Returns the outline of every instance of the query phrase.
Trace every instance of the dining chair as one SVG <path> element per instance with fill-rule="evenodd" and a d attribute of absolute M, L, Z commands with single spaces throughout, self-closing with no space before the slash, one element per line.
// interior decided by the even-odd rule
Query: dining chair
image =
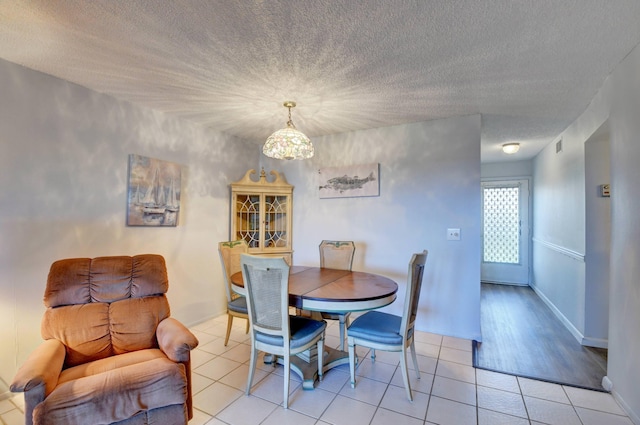
<path fill-rule="evenodd" d="M 355 349 L 357 345 L 367 347 L 373 350 L 394 351 L 401 352 L 400 360 L 403 379 L 408 399 L 413 402 L 407 367 L 407 347 L 411 348 L 412 359 L 418 379 L 420 379 L 420 372 L 418 367 L 414 341 L 414 325 L 416 317 L 425 264 L 429 252 L 425 249 L 423 252 L 414 254 L 409 264 L 406 293 L 401 317 L 396 315 L 378 311 L 370 311 L 355 319 L 348 328 L 347 333 L 351 387 L 355 389 Z M 374 354 L 371 361 L 375 360 Z"/>
<path fill-rule="evenodd" d="M 353 241 L 340 241 L 324 240 L 319 244 L 320 260 L 320 267 L 327 268 L 345 270 L 351 270 L 355 251 L 355 245 Z M 346 329 L 351 312 L 340 313 L 328 312 L 322 312 L 322 318 L 330 320 L 338 320 L 340 332 L 340 350 L 344 352 L 344 344 Z"/>
<path fill-rule="evenodd" d="M 227 299 L 227 312 L 228 318 L 227 327 L 224 345 L 227 346 L 231 330 L 234 317 L 246 319 L 246 333 L 249 333 L 249 320 L 247 306 L 245 297 L 233 291 L 231 284 L 231 276 L 241 270 L 240 263 L 240 255 L 248 252 L 248 245 L 243 239 L 234 241 L 220 242 L 218 245 L 219 256 L 222 264 L 225 290 Z"/>
<path fill-rule="evenodd" d="M 258 351 L 263 351 L 284 358 L 284 409 L 288 408 L 290 372 L 290 356 L 303 352 L 317 346 L 317 357 L 318 379 L 322 381 L 323 363 L 324 336 L 326 322 L 299 316 L 289 315 L 289 299 L 288 288 L 290 267 L 282 257 L 264 257 L 241 254 L 241 265 L 251 328 L 251 353 L 246 392 L 249 396 L 256 366 Z"/>

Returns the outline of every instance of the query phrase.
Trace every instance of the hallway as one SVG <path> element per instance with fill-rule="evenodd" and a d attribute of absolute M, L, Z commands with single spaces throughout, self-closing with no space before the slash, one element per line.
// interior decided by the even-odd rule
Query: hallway
<path fill-rule="evenodd" d="M 483 339 L 474 352 L 474 364 L 481 368 L 540 380 L 602 391 L 602 378 L 606 375 L 607 361 L 607 350 L 582 346 L 577 341 L 533 290 L 527 286 L 516 286 L 482 283 L 481 292 L 481 324 Z"/>

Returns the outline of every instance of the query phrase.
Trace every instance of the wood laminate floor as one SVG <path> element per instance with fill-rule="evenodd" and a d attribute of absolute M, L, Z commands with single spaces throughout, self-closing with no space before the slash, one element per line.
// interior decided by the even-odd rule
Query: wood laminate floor
<path fill-rule="evenodd" d="M 482 283 L 481 296 L 481 322 L 483 341 L 474 345 L 473 367 L 541 380 L 584 388 L 602 390 L 602 379 L 606 374 L 607 350 L 581 346 L 577 341 L 530 287 L 502 285 Z"/>

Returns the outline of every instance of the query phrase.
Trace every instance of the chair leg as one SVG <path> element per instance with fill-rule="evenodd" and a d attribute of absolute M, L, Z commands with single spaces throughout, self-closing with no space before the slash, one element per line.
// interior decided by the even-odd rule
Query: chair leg
<path fill-rule="evenodd" d="M 350 376 L 351 387 L 355 389 L 355 345 L 353 341 L 348 339 L 349 364 Z"/>
<path fill-rule="evenodd" d="M 321 382 L 323 378 L 324 356 L 324 337 L 319 340 L 317 344 L 317 348 L 318 354 L 317 353 L 318 361 L 318 380 Z"/>
<path fill-rule="evenodd" d="M 290 378 L 290 357 L 289 353 L 285 352 L 284 356 L 284 399 L 283 403 L 284 405 L 284 409 L 288 409 L 289 388 Z"/>
<path fill-rule="evenodd" d="M 375 349 L 371 349 L 371 360 L 375 362 L 376 355 L 375 353 Z"/>
<path fill-rule="evenodd" d="M 255 370 L 258 352 L 259 351 L 252 346 L 251 348 L 251 352 L 249 370 L 247 381 L 246 392 L 245 390 L 246 395 L 249 395 L 250 393 L 251 388 Z"/>
<path fill-rule="evenodd" d="M 246 322 L 246 334 L 248 334 L 249 333 L 250 325 L 249 319 L 247 317 Z"/>
<path fill-rule="evenodd" d="M 230 314 L 228 314 L 228 319 L 226 335 L 225 339 L 224 346 L 227 346 L 231 330 L 233 321 L 233 316 Z"/>
<path fill-rule="evenodd" d="M 408 375 L 407 358 L 406 347 L 403 347 L 401 354 L 401 370 L 407 396 L 409 401 L 413 401 L 413 399 L 409 380 Z"/>
<path fill-rule="evenodd" d="M 419 380 L 420 378 L 420 371 L 418 365 L 415 347 L 414 341 L 412 338 L 411 343 L 411 350 L 412 358 L 417 377 Z"/>

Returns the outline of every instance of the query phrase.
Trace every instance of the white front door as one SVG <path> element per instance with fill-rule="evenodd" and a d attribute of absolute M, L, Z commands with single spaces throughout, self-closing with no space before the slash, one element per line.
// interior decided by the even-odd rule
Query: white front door
<path fill-rule="evenodd" d="M 481 269 L 481 281 L 486 282 L 525 285 L 530 283 L 529 274 L 529 193 L 528 180 L 511 180 L 507 181 L 482 181 L 483 217 L 482 215 L 483 231 L 482 243 L 483 247 L 483 255 Z"/>

